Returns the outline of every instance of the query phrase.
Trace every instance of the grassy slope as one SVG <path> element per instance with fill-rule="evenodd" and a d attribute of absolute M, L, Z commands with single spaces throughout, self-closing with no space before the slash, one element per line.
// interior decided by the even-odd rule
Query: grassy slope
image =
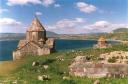
<path fill-rule="evenodd" d="M 54 53 L 50 55 L 46 56 L 28 56 L 24 58 L 19 62 L 19 61 L 14 62 L 17 66 L 17 68 L 12 71 L 9 70 L 10 74 L 6 75 L 1 75 L 0 80 L 2 81 L 4 80 L 8 82 L 6 84 L 10 84 L 9 82 L 11 82 L 15 80 L 18 80 L 18 84 L 93 84 L 93 82 L 97 79 L 93 78 L 89 78 L 83 77 L 85 78 L 75 77 L 71 77 L 71 79 L 69 80 L 63 80 L 62 77 L 65 76 L 69 76 L 68 73 L 68 66 L 71 64 L 72 60 L 75 56 L 82 55 L 88 55 L 88 56 L 92 55 L 92 57 L 95 61 L 96 62 L 99 55 L 99 54 L 112 51 L 119 50 L 124 50 L 128 51 L 128 46 L 124 45 L 117 45 L 112 48 L 108 49 L 101 49 L 103 50 L 97 49 L 83 49 L 72 51 L 60 52 Z M 115 78 L 100 78 L 101 84 L 128 84 L 128 78 L 121 78 L 123 79 Z M 32 62 L 35 61 L 39 61 L 48 65 L 49 65 L 49 68 L 46 70 L 44 70 L 42 66 L 38 66 L 32 67 Z M 43 74 L 49 75 L 53 79 L 49 81 L 38 81 L 37 78 L 38 75 L 45 75 Z M 59 56 L 65 59 L 64 61 L 60 61 L 55 58 Z M 61 74 L 62 72 L 66 72 L 65 74 Z"/>

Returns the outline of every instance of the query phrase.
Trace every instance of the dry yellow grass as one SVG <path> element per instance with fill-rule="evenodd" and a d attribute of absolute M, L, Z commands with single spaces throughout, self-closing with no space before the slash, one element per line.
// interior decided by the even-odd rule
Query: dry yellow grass
<path fill-rule="evenodd" d="M 16 69 L 17 65 L 21 62 L 17 61 L 2 61 L 4 62 L 0 62 L 0 76 L 4 76 L 9 74 L 9 73 L 15 69 Z"/>

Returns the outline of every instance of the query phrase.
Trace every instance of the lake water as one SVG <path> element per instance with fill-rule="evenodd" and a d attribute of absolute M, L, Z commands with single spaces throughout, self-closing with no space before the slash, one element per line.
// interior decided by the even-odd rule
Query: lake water
<path fill-rule="evenodd" d="M 55 45 L 55 49 L 58 51 L 71 49 L 86 48 L 92 47 L 95 43 L 96 45 L 96 41 L 94 40 L 56 40 Z M 12 52 L 15 48 L 16 49 L 18 42 L 19 41 L 0 41 L 0 61 L 8 60 L 12 60 Z M 111 41 L 111 42 L 108 43 L 114 44 L 118 42 Z"/>

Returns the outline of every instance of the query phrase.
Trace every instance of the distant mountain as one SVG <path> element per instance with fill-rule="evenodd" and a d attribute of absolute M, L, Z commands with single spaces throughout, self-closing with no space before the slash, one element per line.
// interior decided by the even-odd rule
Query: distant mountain
<path fill-rule="evenodd" d="M 19 40 L 25 38 L 25 33 L 0 33 L 0 40 Z M 57 37 L 59 35 L 53 32 L 47 31 L 47 37 Z"/>
<path fill-rule="evenodd" d="M 113 29 L 113 33 L 128 33 L 128 28 L 119 28 L 114 30 Z"/>
<path fill-rule="evenodd" d="M 49 31 L 47 31 L 47 37 L 57 37 L 58 35 L 59 34 Z"/>

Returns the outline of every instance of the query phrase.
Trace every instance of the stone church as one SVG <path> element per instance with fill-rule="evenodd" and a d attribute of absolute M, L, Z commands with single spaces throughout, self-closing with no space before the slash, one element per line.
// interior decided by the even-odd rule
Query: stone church
<path fill-rule="evenodd" d="M 112 45 L 107 43 L 107 39 L 106 41 L 105 37 L 102 36 L 98 39 L 97 44 L 94 45 L 93 48 L 108 48 L 112 47 Z"/>
<path fill-rule="evenodd" d="M 13 60 L 21 59 L 23 56 L 28 55 L 40 55 L 38 56 L 42 55 L 46 55 L 52 53 L 54 50 L 54 46 L 55 42 L 53 38 L 47 38 L 46 35 L 46 31 L 45 29 L 37 17 L 35 17 L 32 22 L 30 26 L 27 30 L 26 33 L 26 38 L 22 40 L 20 40 L 16 50 L 14 51 L 13 52 Z"/>

